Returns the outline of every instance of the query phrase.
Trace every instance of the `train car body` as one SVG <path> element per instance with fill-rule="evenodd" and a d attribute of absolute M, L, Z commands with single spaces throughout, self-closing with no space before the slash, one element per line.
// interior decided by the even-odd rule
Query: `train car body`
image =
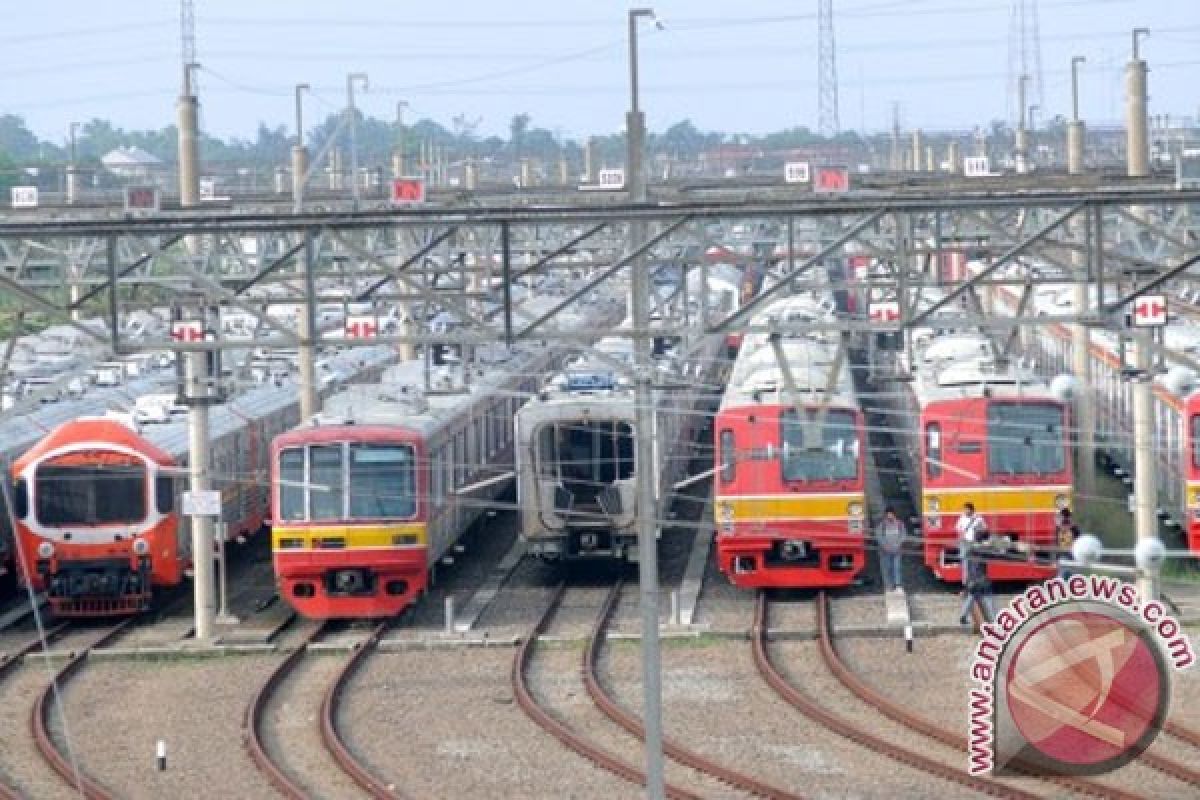
<path fill-rule="evenodd" d="M 190 519 L 181 515 L 181 497 L 188 458 L 188 425 L 182 414 L 123 414 L 124 419 L 74 419 L 59 425 L 14 463 L 12 471 L 23 580 L 37 590 L 46 592 L 51 612 L 60 617 L 108 616 L 137 613 L 150 607 L 153 590 L 178 585 L 192 561 Z M 298 391 L 294 383 L 255 387 L 209 409 L 209 458 L 213 488 L 220 492 L 221 516 L 229 540 L 254 534 L 264 523 L 268 506 L 268 449 L 271 438 L 299 422 Z M 393 350 L 377 347 L 330 358 L 322 394 L 346 380 L 377 378 L 384 366 L 395 358 Z"/>
<path fill-rule="evenodd" d="M 451 369 L 439 369 L 432 379 L 436 391 L 425 393 L 425 364 L 413 360 L 392 367 L 378 384 L 357 386 L 331 397 L 319 416 L 275 438 L 271 448 L 273 561 L 282 598 L 300 613 L 311 618 L 363 618 L 395 616 L 413 603 L 428 588 L 431 571 L 495 498 L 512 483 L 503 474 L 512 470 L 515 415 L 527 398 L 537 390 L 541 374 L 561 367 L 566 351 L 528 343 L 508 350 L 491 349 L 462 382 Z M 563 311 L 556 321 L 562 331 L 603 330 L 621 319 L 623 304 L 603 296 L 579 311 Z M 523 304 L 522 311 L 536 315 L 553 307 L 558 298 L 540 297 Z"/>
<path fill-rule="evenodd" d="M 1171 527 L 1180 528 L 1189 551 L 1200 554 L 1200 394 L 1194 392 L 1198 378 L 1188 367 L 1174 366 L 1153 378 L 1152 396 L 1159 513 Z M 1133 423 L 1133 384 L 1122 362 L 1118 337 L 1111 331 L 1091 331 L 1088 357 L 1090 382 L 1079 376 L 1080 391 L 1088 391 L 1095 408 L 1094 442 L 1102 459 L 1117 470 L 1119 477 L 1132 476 L 1134 470 Z M 1040 368 L 1047 374 L 1074 373 L 1074 346 L 1070 326 L 1052 323 L 1040 328 L 1040 335 L 1028 337 L 1027 349 L 1036 355 Z M 1172 318 L 1162 332 L 1167 346 L 1196 358 L 1200 353 L 1200 325 L 1186 318 Z M 1070 313 L 1074 306 L 1074 288 L 1067 284 L 1045 287 L 1034 300 L 1034 312 L 1048 314 Z M 1015 308 L 1020 295 L 1002 288 L 994 290 L 996 301 L 1003 309 Z"/>
<path fill-rule="evenodd" d="M 13 502 L 17 533 L 21 540 L 22 573 L 34 589 L 45 592 L 55 616 L 88 616 L 134 613 L 148 608 L 154 586 L 173 586 L 182 579 L 172 467 L 173 458 L 118 421 L 101 418 L 83 418 L 60 425 L 13 464 Z"/>
<path fill-rule="evenodd" d="M 820 335 L 781 336 L 774 344 L 762 334 L 749 335 L 735 364 L 715 422 L 714 522 L 716 527 L 716 556 L 719 568 L 733 584 L 745 588 L 793 588 L 850 586 L 865 566 L 864 535 L 868 514 L 865 424 L 837 338 Z M 756 318 L 755 323 L 824 317 L 829 305 L 791 297 L 771 305 Z"/>
<path fill-rule="evenodd" d="M 638 462 L 634 387 L 612 370 L 611 360 L 633 364 L 630 340 L 611 338 L 600 341 L 596 348 L 607 353 L 607 360 L 582 360 L 548 382 L 518 413 L 516 460 L 521 533 L 532 555 L 550 562 L 600 560 L 636 562 L 640 558 L 637 525 L 640 510 L 637 496 Z M 704 423 L 696 409 L 705 397 L 711 397 L 714 383 L 722 372 L 724 337 L 708 336 L 681 359 L 665 352 L 656 362 L 655 381 L 675 384 L 672 388 L 653 391 L 652 472 L 656 508 L 665 513 L 672 487 L 688 473 L 695 440 Z"/>
<path fill-rule="evenodd" d="M 988 577 L 994 581 L 1040 580 L 1054 575 L 1056 512 L 1072 503 L 1073 489 L 1069 408 L 1037 374 L 1020 366 L 993 362 L 989 341 L 976 334 L 940 334 L 923 339 L 911 368 L 911 381 L 894 384 L 889 395 L 895 402 L 891 426 L 907 466 L 914 506 L 921 510 L 925 565 L 940 579 L 958 583 L 963 577 L 955 522 L 969 501 L 982 516 L 1001 556 L 987 563 Z"/>

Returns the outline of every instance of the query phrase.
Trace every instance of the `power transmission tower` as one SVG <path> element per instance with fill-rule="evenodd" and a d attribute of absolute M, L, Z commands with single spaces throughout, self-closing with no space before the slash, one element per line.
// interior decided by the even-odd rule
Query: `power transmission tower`
<path fill-rule="evenodd" d="M 1028 112 L 1028 108 L 1017 108 L 1022 76 L 1029 75 L 1025 103 L 1045 107 L 1043 90 L 1044 82 L 1041 54 L 1038 0 L 1012 0 L 1008 58 L 1008 94 L 1007 98 L 1008 116 L 1014 123 L 1014 128 L 1019 127 L 1017 123 Z"/>
<path fill-rule="evenodd" d="M 833 136 L 840 131 L 838 108 L 838 85 L 836 63 L 836 51 L 833 22 L 832 0 L 820 0 L 818 16 L 819 30 L 818 63 L 819 107 L 818 129 L 823 136 Z"/>

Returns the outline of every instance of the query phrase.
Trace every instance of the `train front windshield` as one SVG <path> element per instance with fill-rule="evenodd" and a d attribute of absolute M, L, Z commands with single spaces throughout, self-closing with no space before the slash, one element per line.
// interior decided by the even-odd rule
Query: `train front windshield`
<path fill-rule="evenodd" d="M 285 521 L 313 521 L 387 519 L 407 519 L 416 515 L 416 476 L 414 448 L 404 445 L 368 444 L 339 444 L 284 449 L 279 456 L 280 518 Z"/>
<path fill-rule="evenodd" d="M 816 410 L 808 409 L 806 421 L 799 421 L 794 410 L 785 411 L 782 416 L 782 472 L 784 481 L 808 481 L 853 480 L 858 477 L 858 433 L 853 412 L 843 410 L 827 410 L 823 420 L 818 420 Z"/>
<path fill-rule="evenodd" d="M 990 403 L 988 410 L 988 469 L 992 475 L 1042 475 L 1058 473 L 1064 470 L 1066 462 L 1065 413 L 1061 407 L 1047 404 Z"/>
<path fill-rule="evenodd" d="M 146 516 L 146 472 L 143 466 L 130 464 L 105 466 L 87 465 L 53 465 L 45 464 L 38 467 L 35 478 L 36 510 L 37 519 L 41 524 L 54 526 L 71 525 L 123 524 L 143 521 Z"/>

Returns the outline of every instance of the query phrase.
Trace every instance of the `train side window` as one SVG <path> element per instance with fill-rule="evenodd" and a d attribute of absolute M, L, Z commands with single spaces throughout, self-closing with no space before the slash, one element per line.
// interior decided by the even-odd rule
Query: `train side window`
<path fill-rule="evenodd" d="M 155 482 L 155 505 L 156 509 L 159 514 L 167 514 L 173 511 L 174 507 L 174 482 L 171 476 L 167 475 L 157 475 Z"/>
<path fill-rule="evenodd" d="M 279 453 L 279 518 L 288 521 L 303 520 L 307 518 L 306 499 L 305 453 L 303 448 L 289 448 Z"/>
<path fill-rule="evenodd" d="M 940 424 L 932 423 L 926 426 L 926 465 L 927 475 L 932 478 L 940 477 L 942 470 L 942 441 Z"/>
<path fill-rule="evenodd" d="M 20 478 L 15 484 L 13 488 L 13 511 L 15 516 L 19 519 L 27 519 L 29 508 L 28 487 L 25 478 Z"/>
<path fill-rule="evenodd" d="M 735 439 L 733 430 L 721 430 L 720 437 L 721 465 L 720 474 L 723 483 L 734 481 L 736 465 Z"/>
<path fill-rule="evenodd" d="M 1192 456 L 1192 463 L 1194 467 L 1200 468 L 1200 414 L 1194 414 L 1190 419 L 1191 448 Z"/>

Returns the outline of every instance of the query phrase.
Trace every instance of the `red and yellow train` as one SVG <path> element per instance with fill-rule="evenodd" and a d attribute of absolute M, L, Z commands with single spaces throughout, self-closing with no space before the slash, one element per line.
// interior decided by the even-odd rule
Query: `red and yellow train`
<path fill-rule="evenodd" d="M 749 334 L 732 371 L 715 423 L 714 521 L 716 528 L 716 556 L 720 570 L 739 587 L 834 587 L 851 585 L 865 566 L 864 530 L 867 518 L 867 471 L 872 466 L 866 454 L 864 421 L 837 339 L 810 335 L 772 340 L 760 334 Z M 756 317 L 756 323 L 826 314 L 825 307 L 799 297 L 774 303 Z"/>

